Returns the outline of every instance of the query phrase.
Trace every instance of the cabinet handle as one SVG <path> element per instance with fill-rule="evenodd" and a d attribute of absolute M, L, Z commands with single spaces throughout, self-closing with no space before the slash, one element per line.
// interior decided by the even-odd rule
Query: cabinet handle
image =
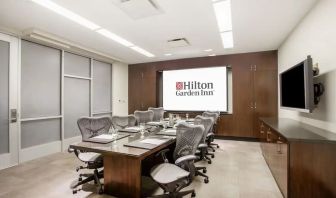
<path fill-rule="evenodd" d="M 264 129 L 263 131 L 264 127 L 263 123 L 261 123 L 260 128 L 260 133 L 263 134 L 264 134 Z"/>
<path fill-rule="evenodd" d="M 283 142 L 279 140 L 277 142 L 277 148 L 278 146 L 277 152 L 278 154 L 282 154 L 282 146 Z"/>
<path fill-rule="evenodd" d="M 268 129 L 266 138 L 269 143 L 271 141 L 269 137 L 270 133 L 271 135 L 270 129 Z"/>

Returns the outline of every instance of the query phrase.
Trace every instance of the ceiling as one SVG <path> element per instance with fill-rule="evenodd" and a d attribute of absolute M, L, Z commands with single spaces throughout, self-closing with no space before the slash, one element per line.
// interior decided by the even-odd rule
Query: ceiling
<path fill-rule="evenodd" d="M 151 58 L 144 56 L 101 35 L 77 24 L 55 13 L 28 0 L 2 0 L 0 8 L 0 27 L 20 32 L 30 28 L 36 28 L 43 31 L 48 32 L 68 40 L 110 55 L 130 64 L 185 58 L 207 56 L 214 53 L 218 55 L 262 51 L 277 49 L 304 16 L 314 5 L 317 0 L 302 0 L 298 1 L 288 0 L 232 0 L 232 17 L 234 44 L 234 48 L 228 49 L 223 48 L 211 0 L 154 0 L 164 13 L 139 19 L 134 19 L 125 13 L 110 0 L 54 0 L 54 2 L 109 30 L 148 51 L 156 56 Z M 173 48 L 169 47 L 167 40 L 185 37 L 190 42 L 190 46 Z M 212 52 L 203 51 L 210 48 Z M 165 56 L 166 53 L 171 53 L 171 56 Z"/>

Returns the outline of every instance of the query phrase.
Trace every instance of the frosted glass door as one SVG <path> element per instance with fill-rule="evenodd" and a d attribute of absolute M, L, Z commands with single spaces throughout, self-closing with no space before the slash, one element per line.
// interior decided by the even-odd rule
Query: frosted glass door
<path fill-rule="evenodd" d="M 6 168 L 14 165 L 18 164 L 18 136 L 17 107 L 17 87 L 18 83 L 17 72 L 17 64 L 18 40 L 15 38 L 4 34 L 0 34 L 0 169 Z"/>

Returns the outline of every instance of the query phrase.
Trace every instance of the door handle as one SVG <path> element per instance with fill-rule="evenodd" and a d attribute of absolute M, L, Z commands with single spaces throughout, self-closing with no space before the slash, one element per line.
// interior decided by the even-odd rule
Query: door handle
<path fill-rule="evenodd" d="M 18 118 L 17 113 L 17 109 L 11 109 L 10 112 L 11 113 L 10 120 L 11 123 L 16 123 L 17 121 L 17 116 Z"/>

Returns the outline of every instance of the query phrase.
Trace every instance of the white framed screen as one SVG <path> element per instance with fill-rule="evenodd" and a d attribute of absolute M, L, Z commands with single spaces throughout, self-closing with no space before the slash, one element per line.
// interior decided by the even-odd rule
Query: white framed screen
<path fill-rule="evenodd" d="M 227 76 L 227 68 L 223 66 L 219 67 L 214 67 L 191 69 L 187 69 L 163 71 L 162 84 L 162 97 L 164 109 L 170 111 L 207 111 L 205 110 L 226 112 L 228 111 Z"/>

